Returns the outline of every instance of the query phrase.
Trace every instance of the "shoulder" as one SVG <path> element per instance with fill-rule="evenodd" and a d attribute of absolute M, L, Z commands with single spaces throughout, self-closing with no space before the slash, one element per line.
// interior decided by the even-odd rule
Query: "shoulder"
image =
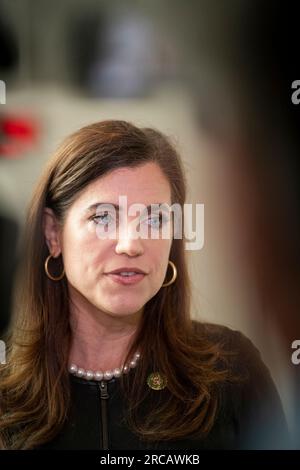
<path fill-rule="evenodd" d="M 227 381 L 220 389 L 222 400 L 223 416 L 232 416 L 241 431 L 242 445 L 258 448 L 274 448 L 287 445 L 289 439 L 286 420 L 279 394 L 269 370 L 262 358 L 260 352 L 254 343 L 242 332 L 222 325 L 193 321 L 194 329 L 202 336 L 215 344 L 219 344 L 226 360 L 219 362 L 225 363 L 232 377 L 236 377 L 239 380 Z"/>
<path fill-rule="evenodd" d="M 255 344 L 243 333 L 241 331 L 233 329 L 227 326 L 218 324 L 208 323 L 203 323 L 196 320 L 192 321 L 194 331 L 200 336 L 212 343 L 218 344 L 224 353 L 230 353 L 232 359 L 235 358 L 235 362 L 247 359 L 248 361 L 252 359 L 254 362 L 261 361 L 261 356 L 259 351 Z"/>
<path fill-rule="evenodd" d="M 271 373 L 269 369 L 263 360 L 260 352 L 256 345 L 242 332 L 223 325 L 193 321 L 193 325 L 199 336 L 207 340 L 217 348 L 219 352 L 219 365 L 220 369 L 226 369 L 229 373 L 229 378 L 233 378 L 234 389 L 237 393 L 238 389 L 241 397 L 244 393 L 248 396 L 264 398 L 263 397 L 271 396 L 277 401 L 278 395 Z"/>
<path fill-rule="evenodd" d="M 196 332 L 203 335 L 209 339 L 217 342 L 221 341 L 228 345 L 248 346 L 253 345 L 251 341 L 240 331 L 236 330 L 224 325 L 205 322 L 201 322 L 197 320 L 192 320 L 193 327 Z"/>

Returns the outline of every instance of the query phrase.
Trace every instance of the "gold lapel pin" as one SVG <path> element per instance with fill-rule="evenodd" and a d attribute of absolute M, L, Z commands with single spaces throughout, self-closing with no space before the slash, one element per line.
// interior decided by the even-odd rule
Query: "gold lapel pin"
<path fill-rule="evenodd" d="M 165 388 L 167 384 L 167 378 L 158 372 L 154 372 L 150 374 L 147 379 L 147 383 L 150 388 L 154 390 L 161 390 Z"/>

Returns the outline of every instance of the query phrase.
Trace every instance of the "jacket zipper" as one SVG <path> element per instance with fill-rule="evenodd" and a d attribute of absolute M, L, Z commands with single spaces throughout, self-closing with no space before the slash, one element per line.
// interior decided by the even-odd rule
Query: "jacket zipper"
<path fill-rule="evenodd" d="M 107 382 L 102 380 L 103 381 L 99 382 L 101 400 L 101 404 L 102 426 L 102 438 L 101 449 L 105 450 L 109 450 L 108 443 L 108 432 L 107 411 L 107 401 L 109 397 L 108 391 L 107 388 Z"/>

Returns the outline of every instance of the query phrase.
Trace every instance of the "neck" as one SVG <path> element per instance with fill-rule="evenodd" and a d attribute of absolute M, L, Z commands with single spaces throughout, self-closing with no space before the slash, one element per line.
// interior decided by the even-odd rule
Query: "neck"
<path fill-rule="evenodd" d="M 70 321 L 72 333 L 72 339 L 69 357 L 69 362 L 89 370 L 107 370 L 119 367 L 124 363 L 125 357 L 134 339 L 137 328 L 142 314 L 141 310 L 133 314 L 127 315 L 117 315 L 105 313 L 95 308 L 89 309 L 85 309 L 77 302 L 72 302 L 70 309 Z"/>

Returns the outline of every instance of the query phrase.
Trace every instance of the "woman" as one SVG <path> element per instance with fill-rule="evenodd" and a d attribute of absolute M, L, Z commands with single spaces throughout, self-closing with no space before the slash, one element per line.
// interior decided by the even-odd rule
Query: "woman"
<path fill-rule="evenodd" d="M 1 416 L 0 429 L 2 444 L 5 449 L 179 449 L 278 447 L 279 431 L 284 436 L 286 424 L 279 397 L 268 371 L 252 343 L 239 332 L 222 326 L 203 324 L 190 319 L 190 293 L 183 238 L 173 236 L 171 211 L 148 211 L 152 204 L 163 204 L 168 208 L 175 202 L 182 208 L 185 202 L 185 181 L 180 158 L 166 137 L 152 129 L 141 129 L 123 121 L 105 121 L 86 126 L 67 138 L 50 161 L 33 195 L 28 214 L 23 246 L 24 262 L 18 279 L 22 290 L 7 343 L 9 347 L 7 364 L 1 370 Z M 128 207 L 140 203 L 147 209 L 139 215 L 128 215 L 118 200 L 125 195 Z M 163 227 L 169 228 L 169 237 L 160 237 Z M 137 227 L 143 228 L 142 236 L 136 236 Z M 151 228 L 151 237 L 144 236 Z"/>

